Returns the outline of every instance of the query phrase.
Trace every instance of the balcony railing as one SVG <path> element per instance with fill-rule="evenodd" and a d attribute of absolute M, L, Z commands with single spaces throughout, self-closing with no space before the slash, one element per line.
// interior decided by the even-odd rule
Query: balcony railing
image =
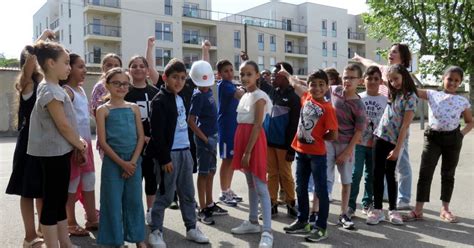
<path fill-rule="evenodd" d="M 121 37 L 121 27 L 119 26 L 115 26 L 96 24 L 87 24 L 84 28 L 84 34 L 87 35 L 96 35 L 112 37 Z"/>
<path fill-rule="evenodd" d="M 358 40 L 363 41 L 365 41 L 365 33 L 352 32 L 348 32 L 348 39 Z"/>
<path fill-rule="evenodd" d="M 294 74 L 297 75 L 307 75 L 308 73 L 308 72 L 307 68 L 303 68 L 305 67 L 301 68 L 294 68 Z"/>
<path fill-rule="evenodd" d="M 192 8 L 183 6 L 183 17 L 188 17 L 202 19 L 217 21 L 245 24 L 252 26 L 286 30 L 287 31 L 302 33 L 307 33 L 307 29 L 306 25 L 296 24 L 290 24 L 290 23 L 277 20 L 248 16 L 243 15 L 226 13 L 202 9 Z"/>
<path fill-rule="evenodd" d="M 56 20 L 51 23 L 50 24 L 50 29 L 52 30 L 56 29 L 59 25 L 60 24 L 59 22 L 59 18 L 56 19 Z"/>
<path fill-rule="evenodd" d="M 90 5 L 99 6 L 116 8 L 120 8 L 120 0 L 84 0 L 84 6 Z"/>
<path fill-rule="evenodd" d="M 210 41 L 212 46 L 216 46 L 217 45 L 216 41 L 217 41 L 216 37 L 211 36 L 207 36 L 195 35 L 187 33 L 183 33 L 183 43 L 188 44 L 192 44 L 201 45 L 202 41 L 204 40 L 208 40 Z"/>
<path fill-rule="evenodd" d="M 102 58 L 109 53 L 95 52 L 89 52 L 85 54 L 85 59 L 86 63 L 90 64 L 91 63 L 95 64 L 99 64 L 102 62 Z M 121 54 L 119 53 L 115 53 L 118 55 L 121 57 Z"/>
<path fill-rule="evenodd" d="M 306 55 L 307 53 L 307 47 L 305 46 L 293 46 L 295 45 L 290 46 L 286 45 L 288 46 L 285 46 L 285 52 L 288 53 L 297 54 L 301 54 Z"/>

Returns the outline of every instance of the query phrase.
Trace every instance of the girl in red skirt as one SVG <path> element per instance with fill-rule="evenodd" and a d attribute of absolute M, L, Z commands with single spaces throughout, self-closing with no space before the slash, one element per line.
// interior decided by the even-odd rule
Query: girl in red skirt
<path fill-rule="evenodd" d="M 273 243 L 273 237 L 271 227 L 271 206 L 266 177 L 267 151 L 267 143 L 264 131 L 262 127 L 265 116 L 271 112 L 272 104 L 267 94 L 257 87 L 257 81 L 259 77 L 259 72 L 258 65 L 252 61 L 245 61 L 240 67 L 240 75 L 241 81 L 247 92 L 242 97 L 237 108 L 237 120 L 238 126 L 234 137 L 234 158 L 232 162 L 232 167 L 236 170 L 240 170 L 245 174 L 249 190 L 249 201 L 250 209 L 249 220 L 244 221 L 241 225 L 230 231 L 235 234 L 260 233 L 261 229 L 258 222 L 258 203 L 260 200 L 263 213 L 263 231 L 260 242 L 259 247 L 272 247 Z"/>

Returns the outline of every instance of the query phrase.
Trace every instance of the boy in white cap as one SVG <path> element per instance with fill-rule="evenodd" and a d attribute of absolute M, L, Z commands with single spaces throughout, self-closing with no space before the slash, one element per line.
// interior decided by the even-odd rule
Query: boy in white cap
<path fill-rule="evenodd" d="M 212 196 L 213 180 L 216 170 L 216 155 L 218 138 L 217 133 L 217 108 L 213 93 L 210 87 L 214 84 L 214 73 L 210 64 L 203 60 L 193 62 L 190 72 L 190 76 L 197 88 L 195 90 L 191 99 L 191 105 L 188 120 L 188 125 L 194 133 L 194 141 L 196 145 L 196 153 L 198 168 L 198 174 L 197 185 L 200 211 L 197 216 L 198 220 L 205 224 L 211 225 L 216 224 L 212 217 L 213 212 L 217 215 L 227 214 L 227 211 L 217 206 L 214 202 Z"/>

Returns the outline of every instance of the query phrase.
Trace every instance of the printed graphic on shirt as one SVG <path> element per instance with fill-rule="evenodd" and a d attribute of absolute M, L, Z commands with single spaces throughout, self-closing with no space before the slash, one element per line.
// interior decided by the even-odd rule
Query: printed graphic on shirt
<path fill-rule="evenodd" d="M 324 110 L 319 106 L 308 100 L 301 109 L 299 121 L 297 131 L 297 135 L 298 141 L 304 144 L 313 144 L 315 141 L 311 134 L 313 129 L 324 112 Z"/>
<path fill-rule="evenodd" d="M 151 101 L 147 101 L 149 100 L 145 101 L 137 101 L 136 103 L 138 106 L 140 110 L 141 117 L 141 121 L 143 122 L 149 119 L 149 115 L 151 108 L 150 110 L 151 105 Z"/>
<path fill-rule="evenodd" d="M 368 122 L 367 127 L 363 132 L 361 145 L 372 146 L 373 140 L 373 133 L 377 127 L 378 123 L 379 123 L 385 108 L 387 101 L 385 97 L 382 96 L 378 97 L 367 97 L 362 99 L 363 103 L 364 103 Z"/>

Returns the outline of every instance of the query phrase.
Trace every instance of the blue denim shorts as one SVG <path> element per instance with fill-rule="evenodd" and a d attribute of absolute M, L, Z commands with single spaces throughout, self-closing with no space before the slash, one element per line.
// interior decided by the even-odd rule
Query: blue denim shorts
<path fill-rule="evenodd" d="M 216 159 L 217 153 L 217 142 L 218 138 L 217 134 L 213 134 L 215 135 L 208 136 L 208 142 L 207 144 L 198 137 L 199 136 L 194 135 L 194 139 L 196 146 L 196 153 L 198 169 L 198 173 L 203 175 L 207 174 L 212 171 L 214 172 L 216 171 L 217 157 Z"/>

